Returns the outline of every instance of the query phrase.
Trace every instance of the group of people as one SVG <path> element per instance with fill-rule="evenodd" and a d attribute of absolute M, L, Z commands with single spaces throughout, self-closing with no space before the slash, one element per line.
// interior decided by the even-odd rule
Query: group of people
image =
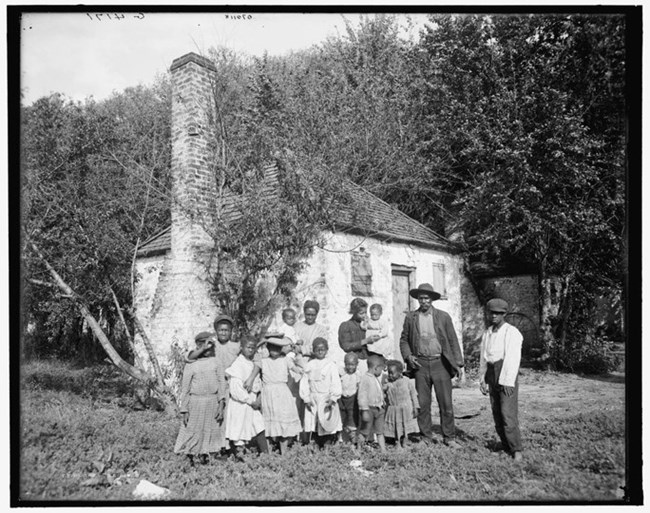
<path fill-rule="evenodd" d="M 231 341 L 234 322 L 228 315 L 219 315 L 214 322 L 215 333 L 201 332 L 195 338 L 196 348 L 188 353 L 182 379 L 180 408 L 182 421 L 174 452 L 188 455 L 192 463 L 197 456 L 203 464 L 213 455 L 231 454 L 240 460 L 246 450 L 268 452 L 274 447 L 283 454 L 293 442 L 316 443 L 319 447 L 340 442 L 362 445 L 373 439 L 381 451 L 386 451 L 386 438 L 393 439 L 397 445 L 404 446 L 414 437 L 427 444 L 434 442 L 431 408 L 433 389 L 439 408 L 443 444 L 451 448 L 461 447 L 456 438 L 452 398 L 452 378 L 459 375 L 464 365 L 463 356 L 450 316 L 431 304 L 441 296 L 426 282 L 409 293 L 421 306 L 406 315 L 399 343 L 402 361 L 392 358 L 392 347 L 379 303 L 371 305 L 368 319 L 368 302 L 358 297 L 350 303 L 351 318 L 338 327 L 338 345 L 344 353 L 343 362 L 331 357 L 327 329 L 316 322 L 320 307 L 316 301 L 305 301 L 302 321 L 298 321 L 295 310 L 288 308 L 282 311 L 282 323 L 272 326 L 260 340 L 246 334 L 238 343 Z M 496 429 L 504 447 L 517 461 L 523 458 L 517 415 L 518 376 L 522 339 L 518 330 L 504 321 L 508 306 L 504 299 L 492 299 L 487 304 L 489 326 L 483 335 L 480 354 L 480 391 L 489 395 Z"/>

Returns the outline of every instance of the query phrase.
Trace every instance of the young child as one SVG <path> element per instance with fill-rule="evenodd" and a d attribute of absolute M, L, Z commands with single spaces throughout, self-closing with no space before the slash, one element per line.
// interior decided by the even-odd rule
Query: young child
<path fill-rule="evenodd" d="M 261 412 L 261 400 L 259 393 L 262 385 L 258 375 L 254 380 L 250 392 L 244 388 L 244 382 L 251 374 L 255 367 L 253 360 L 257 347 L 255 339 L 249 336 L 241 338 L 240 349 L 240 354 L 226 371 L 229 382 L 230 401 L 226 413 L 226 423 L 225 435 L 229 440 L 234 454 L 237 459 L 241 459 L 244 447 L 247 443 L 254 442 L 259 452 L 268 452 L 268 445 L 266 441 L 264 419 Z"/>
<path fill-rule="evenodd" d="M 295 326 L 297 318 L 296 317 L 296 311 L 292 308 L 285 308 L 282 312 L 282 323 L 278 327 L 278 331 L 286 337 L 290 339 L 292 344 L 296 344 L 298 342 L 298 338 L 296 333 Z"/>
<path fill-rule="evenodd" d="M 358 402 L 361 418 L 361 427 L 358 437 L 358 447 L 361 447 L 372 434 L 375 434 L 381 451 L 385 453 L 384 422 L 385 411 L 384 406 L 384 394 L 382 389 L 382 385 L 379 379 L 385 367 L 385 360 L 382 355 L 372 354 L 367 359 L 368 372 L 362 376 L 359 385 L 358 398 Z"/>
<path fill-rule="evenodd" d="M 285 308 L 282 312 L 282 323 L 274 330 L 290 340 L 290 344 L 283 347 L 283 352 L 288 355 L 296 355 L 296 349 L 302 345 L 303 341 L 298 339 L 295 327 L 297 318 L 296 311 L 292 308 Z M 292 370 L 289 375 L 288 385 L 295 402 L 297 410 L 303 408 L 299 393 L 299 381 L 302 375 Z"/>
<path fill-rule="evenodd" d="M 402 447 L 406 447 L 408 440 L 408 434 L 420 432 L 417 422 L 417 416 L 419 412 L 419 404 L 416 389 L 413 381 L 402 375 L 404 368 L 402 362 L 390 359 L 387 363 L 388 375 L 388 384 L 386 390 L 387 406 L 385 418 L 385 428 L 384 433 L 386 437 L 394 438 Z"/>
<path fill-rule="evenodd" d="M 319 337 L 314 340 L 312 348 L 312 359 L 306 364 L 303 377 L 300 381 L 300 396 L 305 404 L 304 431 L 308 433 L 315 432 L 314 437 L 319 447 L 332 444 L 336 441 L 336 434 L 342 427 L 339 409 L 336 404 L 341 395 L 341 382 L 336 364 L 327 358 L 328 344 L 325 339 Z M 328 418 L 318 418 L 326 414 Z"/>
<path fill-rule="evenodd" d="M 194 456 L 198 455 L 201 463 L 207 463 L 209 454 L 219 452 L 226 444 L 223 420 L 227 386 L 223 370 L 214 357 L 213 350 L 203 350 L 207 340 L 212 334 L 208 332 L 201 332 L 195 338 L 195 342 L 201 350 L 201 355 L 195 363 L 185 365 L 182 378 L 180 411 L 182 418 L 182 424 L 175 445 L 174 452 L 188 455 L 190 462 L 194 463 Z"/>
<path fill-rule="evenodd" d="M 389 340 L 388 339 L 388 327 L 386 321 L 381 318 L 383 311 L 381 304 L 376 303 L 371 305 L 369 310 L 370 318 L 365 321 L 366 336 L 377 335 L 378 339 L 375 343 L 368 347 L 368 351 L 379 354 L 387 358 L 392 358 L 392 348 Z"/>
<path fill-rule="evenodd" d="M 293 352 L 287 357 L 283 352 L 283 347 L 291 344 L 290 339 L 272 336 L 267 338 L 261 343 L 266 343 L 269 356 L 256 363 L 257 369 L 261 372 L 262 386 L 262 413 L 265 424 L 265 433 L 273 442 L 279 443 L 281 455 L 286 452 L 289 442 L 297 436 L 302 429 L 295 400 L 291 393 L 288 383 L 291 371 L 302 375 L 302 368 L 294 362 Z M 298 354 L 296 358 L 302 366 L 302 358 Z"/>
<path fill-rule="evenodd" d="M 339 406 L 342 419 L 343 432 L 342 435 L 343 441 L 355 443 L 356 441 L 357 421 L 359 413 L 357 395 L 361 374 L 358 367 L 358 357 L 356 353 L 345 353 L 344 362 L 344 368 L 340 370 L 342 394 L 339 400 Z"/>

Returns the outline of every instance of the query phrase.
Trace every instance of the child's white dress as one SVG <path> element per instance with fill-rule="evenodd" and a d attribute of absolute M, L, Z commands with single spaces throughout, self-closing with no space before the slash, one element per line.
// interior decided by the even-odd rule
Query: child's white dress
<path fill-rule="evenodd" d="M 270 437 L 290 437 L 297 436 L 302 430 L 295 399 L 290 390 L 288 384 L 290 370 L 301 371 L 289 356 L 274 359 L 264 358 L 259 363 L 262 374 L 262 412 L 265 424 L 265 436 Z"/>
<path fill-rule="evenodd" d="M 341 396 L 341 381 L 336 363 L 325 357 L 324 359 L 312 359 L 306 365 L 303 376 L 300 382 L 300 396 L 305 403 L 304 426 L 304 432 L 316 431 L 319 436 L 336 433 L 342 429 L 340 413 L 337 403 L 332 408 L 332 414 L 336 422 L 333 430 L 326 431 L 318 421 L 317 415 L 318 405 L 330 399 L 336 403 Z M 307 404 L 312 404 L 311 408 L 307 408 Z"/>
<path fill-rule="evenodd" d="M 225 432 L 226 438 L 234 442 L 241 441 L 249 441 L 265 429 L 264 419 L 260 410 L 253 409 L 251 405 L 255 400 L 261 388 L 261 381 L 259 376 L 255 378 L 251 392 L 247 392 L 243 385 L 245 381 L 250 375 L 254 367 L 254 363 L 240 354 L 226 371 L 229 382 L 230 401 L 226 410 Z"/>

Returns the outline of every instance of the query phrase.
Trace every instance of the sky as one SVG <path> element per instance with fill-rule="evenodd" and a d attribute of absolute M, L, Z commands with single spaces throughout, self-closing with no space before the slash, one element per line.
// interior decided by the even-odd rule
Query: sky
<path fill-rule="evenodd" d="M 106 14 L 85 12 L 33 13 L 23 15 L 21 30 L 21 88 L 25 105 L 53 92 L 63 93 L 73 99 L 82 101 L 91 95 L 98 100 L 108 97 L 114 91 L 121 91 L 127 87 L 153 83 L 157 74 L 165 73 L 174 59 L 190 52 L 202 53 L 215 46 L 225 46 L 246 54 L 260 56 L 266 51 L 273 56 L 309 47 L 339 33 L 345 34 L 345 18 L 357 25 L 359 13 L 260 13 L 243 11 L 228 13 L 168 13 L 164 12 L 122 13 L 108 10 Z M 417 27 L 410 32 L 413 37 L 426 20 L 423 14 L 409 15 Z"/>

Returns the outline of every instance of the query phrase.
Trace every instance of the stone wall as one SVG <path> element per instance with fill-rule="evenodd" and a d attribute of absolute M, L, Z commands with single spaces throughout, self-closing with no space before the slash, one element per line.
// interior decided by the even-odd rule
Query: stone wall
<path fill-rule="evenodd" d="M 478 358 L 478 353 L 481 337 L 486 325 L 484 313 L 484 308 L 471 282 L 467 276 L 463 275 L 460 286 L 461 290 L 462 318 L 462 338 L 465 354 L 470 360 Z"/>
<path fill-rule="evenodd" d="M 342 352 L 338 346 L 338 325 L 350 318 L 349 305 L 353 297 L 351 293 L 351 251 L 363 248 L 370 256 L 372 271 L 372 297 L 364 297 L 368 304 L 379 303 L 383 308 L 382 318 L 386 320 L 389 328 L 388 338 L 393 347 L 393 357 L 401 360 L 398 345 L 401 329 L 396 332 L 393 326 L 393 306 L 392 273 L 393 265 L 408 267 L 413 269 L 412 277 L 413 289 L 420 283 L 433 281 L 433 263 L 445 264 L 446 298 L 435 302 L 434 306 L 449 313 L 460 340 L 462 330 L 461 309 L 461 291 L 462 257 L 438 250 L 400 243 L 388 242 L 356 235 L 340 233 L 326 234 L 326 245 L 322 248 L 317 248 L 306 269 L 301 276 L 290 305 L 302 316 L 302 305 L 307 298 L 317 300 L 322 307 L 317 320 L 328 328 L 330 336 L 330 350 L 336 359 L 342 359 Z M 418 307 L 417 300 L 410 299 L 411 310 Z M 402 321 L 398 320 L 399 327 Z"/>
<path fill-rule="evenodd" d="M 336 233 L 327 235 L 327 244 L 322 248 L 317 248 L 299 279 L 293 295 L 286 305 L 295 309 L 301 319 L 303 302 L 313 298 L 322 306 L 317 320 L 329 330 L 330 353 L 334 359 L 342 361 L 343 353 L 338 344 L 338 326 L 350 318 L 349 305 L 353 297 L 351 293 L 351 250 L 362 247 L 370 256 L 372 271 L 372 296 L 363 298 L 370 304 L 378 303 L 383 306 L 383 317 L 389 326 L 388 341 L 393 347 L 395 358 L 401 359 L 398 346 L 401 330 L 395 331 L 393 327 L 393 293 L 391 284 L 393 264 L 413 268 L 413 288 L 422 282 L 432 282 L 434 262 L 445 264 L 446 298 L 435 302 L 434 306 L 449 313 L 459 338 L 462 332 L 461 281 L 462 257 L 437 250 L 404 244 L 391 243 L 349 234 Z M 191 320 L 192 333 L 212 329 L 211 324 L 216 312 L 216 306 L 210 299 L 208 294 L 196 292 L 189 295 L 178 274 L 170 273 L 167 269 L 179 269 L 169 254 L 164 257 L 139 258 L 136 268 L 140 277 L 135 303 L 139 315 L 155 343 L 157 352 L 165 366 L 169 365 L 174 346 L 185 352 L 193 343 L 191 336 L 182 337 L 182 328 Z M 281 322 L 281 309 L 278 309 L 275 321 Z M 410 305 L 414 310 L 419 304 L 411 298 Z M 185 275 L 186 280 L 199 278 Z"/>
<path fill-rule="evenodd" d="M 484 290 L 492 297 L 499 297 L 504 299 L 509 303 L 510 311 L 522 313 L 529 317 L 539 328 L 539 293 L 537 275 L 529 275 L 506 276 L 486 278 L 481 280 Z"/>
<path fill-rule="evenodd" d="M 486 277 L 476 280 L 483 301 L 493 297 L 498 297 L 506 300 L 509 304 L 509 312 L 523 315 L 512 316 L 508 320 L 521 329 L 525 337 L 525 347 L 526 351 L 534 344 L 539 343 L 539 332 L 540 320 L 538 284 L 536 275 L 523 275 Z M 463 342 L 467 356 L 478 358 L 478 349 L 482 333 L 486 325 L 484 306 L 469 279 L 465 277 L 462 282 L 462 306 Z"/>

